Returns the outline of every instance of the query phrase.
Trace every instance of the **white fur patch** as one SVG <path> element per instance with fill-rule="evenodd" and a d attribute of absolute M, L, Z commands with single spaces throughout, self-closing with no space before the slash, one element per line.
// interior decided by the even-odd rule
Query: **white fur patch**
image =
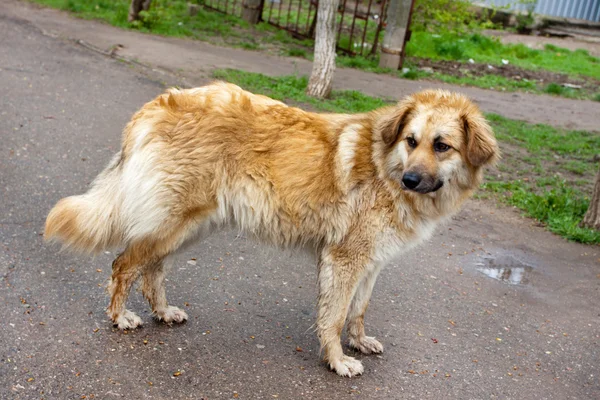
<path fill-rule="evenodd" d="M 131 134 L 135 139 L 134 145 L 132 151 L 135 152 L 139 150 L 143 145 L 148 135 L 151 131 L 153 127 L 152 121 L 145 121 L 135 125 L 131 131 Z"/>
<path fill-rule="evenodd" d="M 428 113 L 417 112 L 415 117 L 410 121 L 409 127 L 409 131 L 414 133 L 414 139 L 419 143 L 423 135 L 423 132 L 427 124 Z"/>
<path fill-rule="evenodd" d="M 122 179 L 123 198 L 121 212 L 122 220 L 126 222 L 127 227 L 126 236 L 129 240 L 138 239 L 151 234 L 157 230 L 169 216 L 168 202 L 164 198 L 163 182 L 166 177 L 164 172 L 156 169 L 156 153 L 160 150 L 152 148 L 155 146 L 148 146 L 134 152 L 124 165 Z"/>
<path fill-rule="evenodd" d="M 390 227 L 381 232 L 376 239 L 377 245 L 373 258 L 374 261 L 385 264 L 395 257 L 413 248 L 423 242 L 430 239 L 439 223 L 438 221 L 426 220 L 414 221 L 413 226 L 407 225 L 408 228 L 412 228 L 413 232 L 401 237 L 398 232 Z M 406 224 L 410 223 L 410 219 L 404 218 Z"/>
<path fill-rule="evenodd" d="M 362 127 L 360 124 L 353 124 L 348 126 L 341 132 L 338 143 L 338 148 L 336 160 L 338 169 L 340 172 L 339 178 L 341 182 L 347 183 L 350 177 L 351 172 L 355 164 L 355 156 L 356 148 L 359 137 L 359 132 Z"/>
<path fill-rule="evenodd" d="M 415 245 L 430 239 L 439 223 L 434 221 L 423 220 L 417 224 L 416 231 Z"/>
<path fill-rule="evenodd" d="M 224 183 L 220 185 L 221 190 L 218 192 L 217 199 L 218 203 L 217 220 L 221 223 L 226 223 L 235 222 L 240 229 L 250 233 L 258 234 L 261 229 L 261 225 L 273 218 L 273 211 L 270 206 L 269 201 L 264 190 L 257 188 L 253 182 L 249 179 L 243 182 L 237 182 L 231 187 Z"/>
<path fill-rule="evenodd" d="M 128 310 L 123 310 L 125 311 L 121 313 L 114 319 L 114 324 L 118 326 L 119 329 L 123 330 L 130 329 L 134 329 L 143 324 L 141 318 L 134 313 Z"/>
<path fill-rule="evenodd" d="M 453 158 L 442 161 L 439 165 L 438 173 L 440 177 L 442 177 L 446 183 L 448 179 L 453 177 L 456 173 L 460 166 L 463 161 L 459 158 Z"/>
<path fill-rule="evenodd" d="M 373 255 L 373 260 L 377 263 L 384 264 L 404 251 L 408 250 L 408 247 L 395 230 L 391 228 L 388 228 L 381 232 L 376 239 L 377 246 Z"/>
<path fill-rule="evenodd" d="M 354 295 L 351 305 L 351 309 L 349 313 L 349 318 L 358 316 L 358 314 L 352 315 L 355 313 L 360 313 L 363 309 L 364 304 L 368 303 L 372 293 L 373 287 L 382 267 L 382 263 L 377 262 L 375 263 L 370 263 L 367 267 L 365 274 L 356 289 Z M 352 308 L 356 306 L 356 310 Z"/>
<path fill-rule="evenodd" d="M 174 322 L 181 323 L 187 320 L 188 316 L 186 312 L 174 306 L 168 306 L 162 309 L 156 310 L 155 314 L 157 319 L 164 321 L 166 323 L 170 324 Z"/>
<path fill-rule="evenodd" d="M 403 140 L 396 145 L 394 149 L 392 154 L 388 157 L 387 162 L 388 165 L 386 166 L 389 172 L 394 171 L 400 165 L 405 166 L 408 159 L 408 152 L 406 146 L 407 146 L 406 141 Z"/>

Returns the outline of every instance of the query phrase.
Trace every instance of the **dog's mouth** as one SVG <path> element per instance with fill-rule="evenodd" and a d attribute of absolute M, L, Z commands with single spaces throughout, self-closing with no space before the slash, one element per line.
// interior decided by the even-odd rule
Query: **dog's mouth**
<path fill-rule="evenodd" d="M 421 182 L 420 184 L 413 188 L 408 187 L 403 181 L 402 184 L 402 188 L 405 190 L 415 192 L 421 194 L 435 193 L 441 188 L 445 185 L 443 180 L 437 180 L 430 183 Z"/>

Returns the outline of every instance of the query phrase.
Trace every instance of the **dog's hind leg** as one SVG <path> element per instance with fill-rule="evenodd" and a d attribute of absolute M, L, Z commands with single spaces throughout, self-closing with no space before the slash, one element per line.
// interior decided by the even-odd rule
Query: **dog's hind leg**
<path fill-rule="evenodd" d="M 108 292 L 111 298 L 107 313 L 114 323 L 121 329 L 133 329 L 143 324 L 141 318 L 134 313 L 125 308 L 125 303 L 131 288 L 140 276 L 141 270 L 147 261 L 140 253 L 139 246 L 129 246 L 113 261 L 111 281 L 108 287 Z"/>
<path fill-rule="evenodd" d="M 376 279 L 380 271 L 380 266 L 376 265 L 371 267 L 367 272 L 357 288 L 349 308 L 347 329 L 349 337 L 349 345 L 365 354 L 378 353 L 383 352 L 383 345 L 373 337 L 366 336 L 364 326 L 364 316 L 368 307 L 369 302 Z"/>
<path fill-rule="evenodd" d="M 188 319 L 188 315 L 182 310 L 176 307 L 168 305 L 166 295 L 164 283 L 167 266 L 169 257 L 167 257 L 145 267 L 142 273 L 142 292 L 150 304 L 153 313 L 156 319 L 161 320 L 169 324 L 174 322 L 181 323 Z"/>
<path fill-rule="evenodd" d="M 113 262 L 111 281 L 108 287 L 108 292 L 111 298 L 107 313 L 116 325 L 121 329 L 132 329 L 142 324 L 141 319 L 135 314 L 125 308 L 125 303 L 131 288 L 140 276 L 152 267 L 160 265 L 161 269 L 157 269 L 152 282 L 156 282 L 162 290 L 156 290 L 157 295 L 152 298 L 164 299 L 164 289 L 162 285 L 164 278 L 162 274 L 162 264 L 163 258 L 178 247 L 172 235 L 165 235 L 161 239 L 145 240 L 130 244 Z M 158 299 L 156 304 L 161 305 Z"/>
<path fill-rule="evenodd" d="M 349 252 L 342 249 L 324 249 L 319 262 L 319 273 L 318 277 L 319 289 L 317 324 L 317 330 L 324 356 L 330 367 L 342 376 L 353 376 L 363 374 L 363 364 L 354 358 L 344 355 L 341 343 L 341 336 L 349 306 L 358 283 L 364 270 L 364 264 Z"/>
<path fill-rule="evenodd" d="M 198 208 L 195 213 L 188 213 L 187 218 L 172 223 L 172 228 L 165 232 L 158 246 L 153 246 L 154 256 L 146 258 L 148 261 L 141 270 L 142 282 L 142 292 L 150 304 L 155 318 L 169 324 L 174 322 L 181 323 L 188 319 L 188 315 L 182 310 L 174 306 L 168 306 L 164 282 L 168 265 L 172 262 L 174 254 L 188 243 L 200 240 L 210 235 L 213 227 L 210 217 L 213 207 Z"/>

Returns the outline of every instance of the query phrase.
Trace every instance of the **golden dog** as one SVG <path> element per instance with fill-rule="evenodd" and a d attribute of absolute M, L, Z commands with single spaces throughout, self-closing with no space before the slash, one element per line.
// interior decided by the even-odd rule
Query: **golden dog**
<path fill-rule="evenodd" d="M 478 186 L 482 178 L 482 167 L 498 159 L 498 148 L 493 133 L 478 108 L 465 97 L 443 91 L 425 91 L 408 97 L 396 105 L 359 115 L 317 114 L 294 108 L 264 96 L 251 94 L 232 84 L 218 83 L 190 90 L 172 89 L 143 106 L 124 130 L 122 148 L 85 194 L 61 199 L 49 214 L 45 226 L 45 239 L 57 239 L 75 250 L 92 252 L 119 246 L 126 248 L 113 262 L 108 315 L 120 329 L 133 329 L 143 322 L 124 305 L 133 282 L 142 277 L 141 288 L 157 319 L 170 323 L 187 320 L 186 312 L 167 304 L 164 286 L 165 260 L 184 244 L 207 235 L 216 228 L 230 223 L 266 242 L 284 247 L 313 246 L 318 253 L 318 313 L 316 325 L 326 362 L 340 375 L 351 376 L 363 373 L 361 362 L 342 353 L 341 334 L 346 321 L 350 345 L 364 353 L 379 353 L 384 349 L 380 342 L 365 334 L 363 320 L 377 275 L 385 262 L 430 237 L 436 225 L 453 215 Z"/>

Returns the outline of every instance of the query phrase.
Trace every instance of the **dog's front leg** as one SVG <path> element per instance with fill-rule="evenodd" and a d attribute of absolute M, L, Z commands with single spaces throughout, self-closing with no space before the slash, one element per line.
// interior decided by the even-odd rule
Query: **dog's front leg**
<path fill-rule="evenodd" d="M 364 326 L 364 316 L 368 307 L 369 302 L 376 279 L 381 269 L 381 264 L 376 264 L 368 267 L 362 279 L 358 285 L 348 311 L 348 320 L 347 329 L 349 337 L 349 345 L 365 354 L 379 353 L 383 352 L 383 345 L 373 337 L 366 336 Z"/>
<path fill-rule="evenodd" d="M 359 257 L 354 257 L 348 250 L 336 248 L 325 248 L 322 252 L 319 262 L 319 273 L 318 277 L 319 289 L 317 324 L 317 330 L 324 356 L 330 367 L 342 376 L 353 376 L 362 374 L 363 366 L 361 362 L 352 357 L 344 355 L 341 343 L 341 335 L 345 322 L 349 306 L 356 289 L 358 282 L 362 279 L 365 268 Z"/>

